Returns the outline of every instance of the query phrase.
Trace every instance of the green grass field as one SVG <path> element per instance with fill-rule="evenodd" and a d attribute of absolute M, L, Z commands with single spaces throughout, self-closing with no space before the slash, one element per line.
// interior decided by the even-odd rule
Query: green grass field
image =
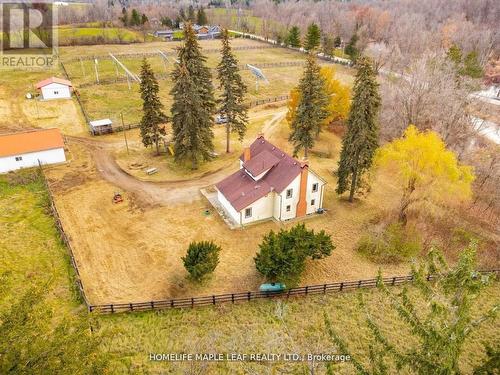
<path fill-rule="evenodd" d="M 64 26 L 58 28 L 58 42 L 60 46 L 77 45 L 100 44 L 140 43 L 144 41 L 144 36 L 141 31 L 117 27 L 107 27 L 105 28 L 98 25 L 89 25 L 91 26 L 82 27 Z M 151 41 L 156 38 L 146 34 L 146 41 Z"/>
<path fill-rule="evenodd" d="M 329 315 L 335 328 L 346 340 L 350 349 L 364 364 L 368 363 L 368 344 L 369 333 L 364 316 L 357 303 L 357 292 L 284 300 L 266 300 L 236 305 L 222 305 L 214 307 L 133 314 L 97 316 L 95 326 L 110 333 L 102 345 L 102 350 L 111 356 L 109 374 L 135 373 L 201 373 L 205 374 L 264 373 L 310 373 L 311 363 L 217 362 L 150 362 L 148 353 L 260 353 L 337 353 L 324 332 L 323 311 Z M 10 272 L 11 283 L 7 286 L 9 293 L 0 308 L 5 309 L 9 302 L 20 297 L 30 284 L 50 279 L 50 286 L 47 290 L 48 299 L 56 314 L 71 314 L 81 306 L 73 286 L 74 274 L 69 262 L 66 249 L 61 245 L 52 219 L 47 210 L 47 197 L 43 184 L 28 172 L 0 176 L 0 274 L 6 271 Z M 391 341 L 401 349 L 414 344 L 405 325 L 395 316 L 387 301 L 377 290 L 361 291 L 371 308 L 371 312 Z M 498 323 L 488 322 L 467 340 L 460 369 L 467 374 L 484 358 L 483 342 L 497 342 L 500 338 Z M 500 293 L 497 282 L 488 289 L 475 307 L 476 311 L 484 310 L 499 301 Z M 348 363 L 335 364 L 336 374 L 353 374 L 353 368 Z M 324 363 L 315 363 L 316 373 L 324 373 Z"/>

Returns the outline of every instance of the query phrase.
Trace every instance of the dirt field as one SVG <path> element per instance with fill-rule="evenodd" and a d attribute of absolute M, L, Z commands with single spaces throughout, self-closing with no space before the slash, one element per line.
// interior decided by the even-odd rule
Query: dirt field
<path fill-rule="evenodd" d="M 76 256 L 84 286 L 91 303 L 125 302 L 237 291 L 254 290 L 264 280 L 255 270 L 253 259 L 262 235 L 273 229 L 278 230 L 280 225 L 270 222 L 232 232 L 199 193 L 199 188 L 214 183 L 237 168 L 237 162 L 228 168 L 188 182 L 142 182 L 123 172 L 110 156 L 115 145 L 111 143 L 100 145 L 80 139 L 72 139 L 69 146 L 76 158 L 69 165 L 52 168 L 48 172 L 56 197 L 57 204 L 76 251 Z M 381 209 L 381 201 L 387 208 L 398 201 L 387 184 L 377 186 L 367 199 L 351 205 L 334 197 L 333 189 L 334 180 L 330 173 L 335 166 L 335 159 L 323 159 L 312 157 L 311 166 L 330 183 L 325 198 L 327 214 L 308 219 L 307 225 L 318 229 L 324 228 L 331 234 L 337 247 L 332 256 L 308 268 L 301 283 L 306 284 L 361 278 L 376 274 L 378 267 L 353 252 L 354 240 L 362 234 L 364 224 Z M 212 278 L 200 286 L 188 282 L 181 260 L 190 241 L 212 239 L 222 246 L 221 261 Z M 286 140 L 288 129 L 284 120 L 266 123 L 260 129 L 274 142 L 289 151 Z M 325 133 L 316 151 L 338 153 L 339 139 L 331 133 Z M 110 200 L 115 190 L 124 191 L 125 204 L 113 205 Z M 391 273 L 405 273 L 408 266 L 391 267 Z M 212 212 L 208 217 L 202 214 L 207 208 Z"/>

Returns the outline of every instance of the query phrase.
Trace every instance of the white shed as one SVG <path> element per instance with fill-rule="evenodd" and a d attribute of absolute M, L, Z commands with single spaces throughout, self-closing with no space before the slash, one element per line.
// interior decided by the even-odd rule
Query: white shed
<path fill-rule="evenodd" d="M 113 122 L 109 119 L 102 119 L 98 120 L 90 121 L 89 124 L 91 127 L 92 131 L 94 135 L 99 134 L 104 134 L 113 132 L 112 123 Z"/>
<path fill-rule="evenodd" d="M 52 77 L 36 83 L 36 88 L 41 90 L 42 97 L 44 100 L 57 99 L 67 99 L 71 98 L 72 85 L 70 81 L 62 79 L 56 77 Z"/>
<path fill-rule="evenodd" d="M 66 161 L 64 150 L 64 140 L 58 128 L 37 130 L 8 134 L 0 135 L 0 173 L 5 173 L 23 168 L 35 167 L 39 165 L 61 163 Z"/>

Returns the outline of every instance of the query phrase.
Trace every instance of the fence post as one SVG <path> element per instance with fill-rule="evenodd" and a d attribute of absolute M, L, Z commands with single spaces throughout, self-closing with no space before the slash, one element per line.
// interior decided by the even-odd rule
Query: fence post
<path fill-rule="evenodd" d="M 325 295 L 326 293 L 327 284 L 324 284 L 323 291 Z"/>
<path fill-rule="evenodd" d="M 133 311 L 133 305 L 131 302 L 129 305 L 130 311 Z"/>
<path fill-rule="evenodd" d="M 151 301 L 151 308 L 154 309 L 155 308 L 154 305 L 154 301 Z"/>
<path fill-rule="evenodd" d="M 232 303 L 234 303 L 234 293 L 232 293 L 231 296 Z"/>
<path fill-rule="evenodd" d="M 111 312 L 114 313 L 114 308 L 113 304 L 110 305 L 111 309 Z"/>
<path fill-rule="evenodd" d="M 213 305 L 217 304 L 216 303 L 216 299 L 214 294 L 212 297 Z"/>
<path fill-rule="evenodd" d="M 341 281 L 340 288 L 339 290 L 342 291 L 343 289 L 344 283 L 342 282 Z"/>
<path fill-rule="evenodd" d="M 395 285 L 396 277 L 393 277 L 392 281 L 392 285 Z"/>
<path fill-rule="evenodd" d="M 194 305 L 194 298 L 191 298 L 191 306 L 193 309 Z"/>
<path fill-rule="evenodd" d="M 172 299 L 170 304 L 172 309 L 173 307 L 174 309 L 174 300 Z"/>
<path fill-rule="evenodd" d="M 248 295 L 248 301 L 252 300 L 251 299 L 251 293 L 249 290 Z"/>
<path fill-rule="evenodd" d="M 308 292 L 308 286 L 306 286 L 305 289 L 305 293 L 307 296 Z"/>

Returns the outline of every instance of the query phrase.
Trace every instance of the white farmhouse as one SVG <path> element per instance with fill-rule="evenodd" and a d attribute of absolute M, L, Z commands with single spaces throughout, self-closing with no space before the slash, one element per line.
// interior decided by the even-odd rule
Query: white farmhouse
<path fill-rule="evenodd" d="M 310 169 L 307 162 L 300 162 L 276 147 L 259 135 L 249 148 L 246 148 L 240 158 L 240 170 L 216 184 L 217 198 L 222 207 L 235 223 L 242 225 L 262 220 L 272 219 L 283 221 L 316 213 L 323 206 L 324 189 L 326 182 Z"/>
<path fill-rule="evenodd" d="M 61 163 L 66 161 L 64 150 L 64 142 L 59 129 L 53 128 L 51 129 L 37 130 L 18 133 L 0 135 L 0 173 L 5 173 L 23 168 L 28 168 L 37 166 L 40 164 L 50 164 Z"/>
<path fill-rule="evenodd" d="M 41 91 L 42 97 L 44 100 L 57 99 L 67 99 L 71 98 L 71 93 L 72 85 L 70 81 L 62 79 L 56 77 L 52 77 L 36 83 L 36 88 Z"/>

